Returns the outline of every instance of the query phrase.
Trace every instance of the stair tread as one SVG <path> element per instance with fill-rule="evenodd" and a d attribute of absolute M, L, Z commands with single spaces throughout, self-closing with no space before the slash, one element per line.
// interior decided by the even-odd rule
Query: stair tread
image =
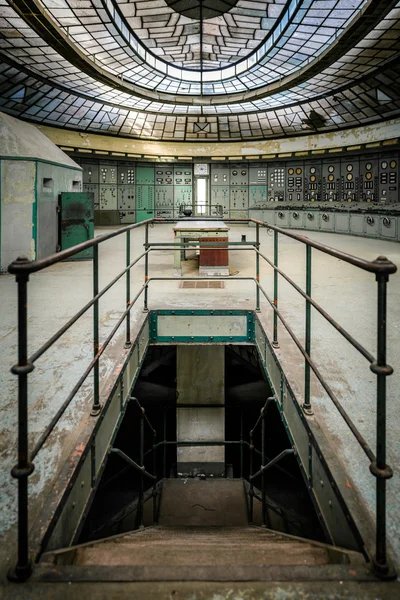
<path fill-rule="evenodd" d="M 326 548 L 311 545 L 306 541 L 292 540 L 268 531 L 249 527 L 245 528 L 175 528 L 157 527 L 147 531 L 145 535 L 132 533 L 114 540 L 106 541 L 77 549 L 74 560 L 74 565 L 123 565 L 184 566 L 249 565 L 272 565 L 286 564 L 301 565 L 320 565 L 330 563 Z"/>

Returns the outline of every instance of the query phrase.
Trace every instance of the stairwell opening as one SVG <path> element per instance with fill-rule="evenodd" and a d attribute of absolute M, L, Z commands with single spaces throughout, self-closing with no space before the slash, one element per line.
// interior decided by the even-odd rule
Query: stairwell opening
<path fill-rule="evenodd" d="M 218 346 L 223 362 L 223 419 L 220 429 L 223 441 L 236 442 L 217 449 L 224 462 L 214 474 L 209 471 L 209 466 L 186 461 L 180 456 L 177 441 L 182 440 L 184 430 L 179 421 L 179 403 L 182 399 L 182 383 L 178 384 L 182 362 L 177 353 L 190 352 L 190 346 L 149 346 L 140 374 L 131 395 L 138 399 L 151 426 L 157 433 L 155 438 L 149 426 L 144 426 L 144 449 L 143 464 L 147 472 L 155 474 L 158 483 L 156 493 L 154 482 L 143 478 L 143 515 L 139 514 L 138 503 L 141 487 L 141 474 L 121 459 L 120 455 L 110 454 L 98 488 L 77 542 L 82 543 L 134 530 L 142 523 L 145 527 L 153 524 L 154 512 L 153 494 L 158 493 L 157 516 L 159 513 L 163 482 L 170 480 L 200 480 L 202 484 L 223 479 L 243 480 L 246 492 L 247 520 L 249 519 L 249 477 L 261 468 L 262 427 L 255 428 L 252 436 L 253 444 L 259 451 L 254 453 L 251 468 L 249 446 L 250 434 L 268 397 L 272 394 L 254 347 L 247 345 Z M 295 457 L 289 454 L 264 475 L 266 505 L 264 520 L 267 528 L 318 541 L 325 541 L 324 533 Z M 135 401 L 130 401 L 112 446 L 140 465 L 140 408 Z M 285 449 L 290 448 L 290 442 L 275 403 L 268 404 L 265 420 L 264 451 L 266 461 L 273 458 Z M 219 519 L 212 515 L 213 507 L 199 502 L 194 503 L 195 523 L 215 526 Z M 262 525 L 263 519 L 261 504 L 257 499 L 261 495 L 262 477 L 258 476 L 253 482 L 255 495 L 252 521 L 253 525 Z M 202 421 L 202 412 L 183 403 L 181 412 L 187 411 L 188 419 Z M 225 515 L 225 522 L 234 522 L 235 502 L 224 504 L 224 512 L 232 510 L 232 521 Z M 176 505 L 176 519 L 182 499 L 178 494 L 171 504 Z M 151 449 L 155 443 L 156 461 Z M 201 487 L 195 492 L 201 496 Z M 219 502 L 214 493 L 213 502 Z"/>

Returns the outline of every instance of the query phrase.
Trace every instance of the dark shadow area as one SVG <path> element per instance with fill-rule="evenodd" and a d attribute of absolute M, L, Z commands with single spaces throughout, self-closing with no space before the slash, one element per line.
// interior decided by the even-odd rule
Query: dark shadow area
<path fill-rule="evenodd" d="M 163 478 L 177 478 L 177 444 L 163 444 L 164 440 L 176 442 L 177 359 L 175 346 L 150 346 L 132 394 L 140 403 L 130 399 L 113 446 L 141 465 L 141 426 L 144 434 L 143 440 L 144 466 L 147 472 L 154 474 L 159 482 L 157 490 L 159 500 Z M 272 396 L 271 389 L 258 360 L 256 347 L 243 345 L 225 347 L 225 440 L 236 443 L 226 445 L 225 468 L 226 478 L 245 479 L 247 492 L 249 492 L 249 476 L 260 469 L 262 462 L 262 421 L 254 428 L 266 399 Z M 142 475 L 117 454 L 110 454 L 99 485 L 80 536 L 79 543 L 102 538 L 135 529 L 142 521 L 137 508 Z M 264 474 L 266 500 L 265 527 L 324 542 L 324 535 L 295 456 L 291 455 L 284 458 Z M 266 463 L 291 446 L 276 404 L 272 401 L 267 406 L 265 416 L 264 449 Z M 154 484 L 149 478 L 143 478 L 144 507 L 143 512 L 143 526 L 152 525 L 157 505 Z M 262 525 L 261 503 L 256 498 L 261 497 L 262 479 L 260 475 L 253 481 L 255 495 L 252 523 Z M 250 433 L 253 429 L 253 456 L 251 465 Z M 141 425 L 142 413 L 140 406 L 144 409 L 146 418 Z"/>

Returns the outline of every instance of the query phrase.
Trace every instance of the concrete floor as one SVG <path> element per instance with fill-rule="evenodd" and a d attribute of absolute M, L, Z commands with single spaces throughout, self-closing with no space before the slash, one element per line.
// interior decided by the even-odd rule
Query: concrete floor
<path fill-rule="evenodd" d="M 10 553 L 7 543 L 15 543 L 16 487 L 8 472 L 16 459 L 16 379 L 8 370 L 16 360 L 16 286 L 13 276 L 0 276 L 1 313 L 0 318 L 0 461 L 0 534 L 5 542 L 0 557 L 3 571 Z M 373 276 L 331 257 L 313 251 L 313 297 L 344 327 L 372 352 L 376 352 L 376 285 Z M 367 363 L 313 310 L 313 336 L 312 355 L 360 430 L 374 449 L 375 415 L 375 382 Z M 91 310 L 54 347 L 37 362 L 35 371 L 30 376 L 30 439 L 33 444 L 91 358 Z M 69 262 L 57 265 L 32 276 L 29 286 L 29 349 L 32 353 L 91 297 L 91 262 Z M 390 540 L 400 562 L 400 479 L 399 475 L 400 447 L 400 273 L 390 279 L 388 303 L 388 361 L 395 369 L 394 375 L 388 378 L 388 461 L 396 473 L 388 485 L 388 524 Z M 30 478 L 32 518 L 40 508 L 40 500 L 88 418 L 92 385 L 90 379 L 36 460 L 35 474 Z M 374 509 L 374 479 L 369 472 L 368 463 L 339 415 L 318 385 L 313 384 L 313 400 L 318 422 L 333 442 L 349 476 L 349 484 L 357 486 L 369 511 Z M 180 289 L 178 281 L 150 283 L 149 308 L 254 308 L 254 283 L 227 281 L 224 290 Z M 400 245 L 395 243 L 308 231 L 308 237 L 372 261 L 381 253 L 400 266 Z M 279 266 L 300 285 L 305 287 L 305 247 L 281 235 Z M 121 280 L 100 302 L 101 340 L 105 339 L 124 309 L 125 285 Z M 101 286 L 106 285 L 124 265 L 125 257 L 124 236 L 119 236 L 100 247 Z M 304 339 L 304 300 L 283 280 L 280 284 L 280 308 L 300 339 Z M 289 376 L 301 394 L 303 362 L 299 353 L 280 329 L 280 345 Z M 150 276 L 173 276 L 173 252 L 155 251 L 150 255 Z M 233 250 L 230 254 L 231 274 L 238 272 L 238 276 L 254 275 L 254 253 Z M 123 343 L 122 334 L 102 359 L 101 372 L 103 379 L 110 374 Z M 173 241 L 171 225 L 163 224 L 149 230 L 152 241 Z M 132 294 L 143 284 L 144 267 L 142 262 L 132 269 Z M 255 238 L 255 229 L 234 225 L 229 238 L 237 242 L 244 232 L 249 240 Z M 272 270 L 262 263 L 261 283 L 272 296 L 273 283 Z M 261 233 L 261 248 L 270 258 L 273 254 L 273 237 L 264 229 Z M 132 258 L 143 250 L 143 230 L 132 233 Z M 184 266 L 184 275 L 197 275 L 195 260 L 189 260 Z M 143 314 L 139 303 L 132 316 L 133 329 L 137 326 Z M 262 313 L 270 326 L 271 310 L 263 300 Z M 101 228 L 96 233 L 103 233 L 111 229 Z"/>

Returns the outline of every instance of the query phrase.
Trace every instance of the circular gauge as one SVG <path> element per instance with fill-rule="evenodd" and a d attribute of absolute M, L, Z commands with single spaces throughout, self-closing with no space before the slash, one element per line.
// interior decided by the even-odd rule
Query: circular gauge
<path fill-rule="evenodd" d="M 232 170 L 232 175 L 235 176 L 237 175 L 237 171 L 235 169 L 233 172 Z"/>
<path fill-rule="evenodd" d="M 385 161 L 384 160 L 381 164 L 381 168 L 384 169 L 386 169 L 388 165 L 389 164 Z"/>
<path fill-rule="evenodd" d="M 393 169 L 395 169 L 397 165 L 397 162 L 394 160 L 390 162 L 390 167 Z"/>
<path fill-rule="evenodd" d="M 371 163 L 367 163 L 365 166 L 366 170 L 370 171 L 372 169 L 372 165 Z"/>
<path fill-rule="evenodd" d="M 334 179 L 334 177 L 331 173 L 328 177 L 329 182 L 330 181 L 333 181 Z"/>
<path fill-rule="evenodd" d="M 328 167 L 328 169 L 329 173 L 333 173 L 334 171 L 334 165 L 333 167 L 332 165 Z"/>
<path fill-rule="evenodd" d="M 346 177 L 348 181 L 351 181 L 353 179 L 353 175 L 350 173 L 348 173 Z"/>
<path fill-rule="evenodd" d="M 372 178 L 372 174 L 371 172 L 367 172 L 365 177 L 366 177 L 367 180 L 371 180 Z"/>
<path fill-rule="evenodd" d="M 246 175 L 247 171 L 246 170 L 242 170 L 241 173 L 241 175 L 244 175 L 242 176 Z"/>
<path fill-rule="evenodd" d="M 288 173 L 289 175 L 293 175 L 294 174 L 294 170 L 293 168 L 289 168 Z"/>
<path fill-rule="evenodd" d="M 310 169 L 310 173 L 313 174 L 317 173 L 316 172 L 316 167 L 311 167 Z"/>
<path fill-rule="evenodd" d="M 347 167 L 346 167 L 348 172 L 351 172 L 353 169 L 353 165 L 349 164 L 348 163 Z"/>
<path fill-rule="evenodd" d="M 296 174 L 299 175 L 302 173 L 302 169 L 300 168 L 296 168 Z"/>
<path fill-rule="evenodd" d="M 310 180 L 311 182 L 315 182 L 316 181 L 316 177 L 315 175 L 311 175 Z"/>

